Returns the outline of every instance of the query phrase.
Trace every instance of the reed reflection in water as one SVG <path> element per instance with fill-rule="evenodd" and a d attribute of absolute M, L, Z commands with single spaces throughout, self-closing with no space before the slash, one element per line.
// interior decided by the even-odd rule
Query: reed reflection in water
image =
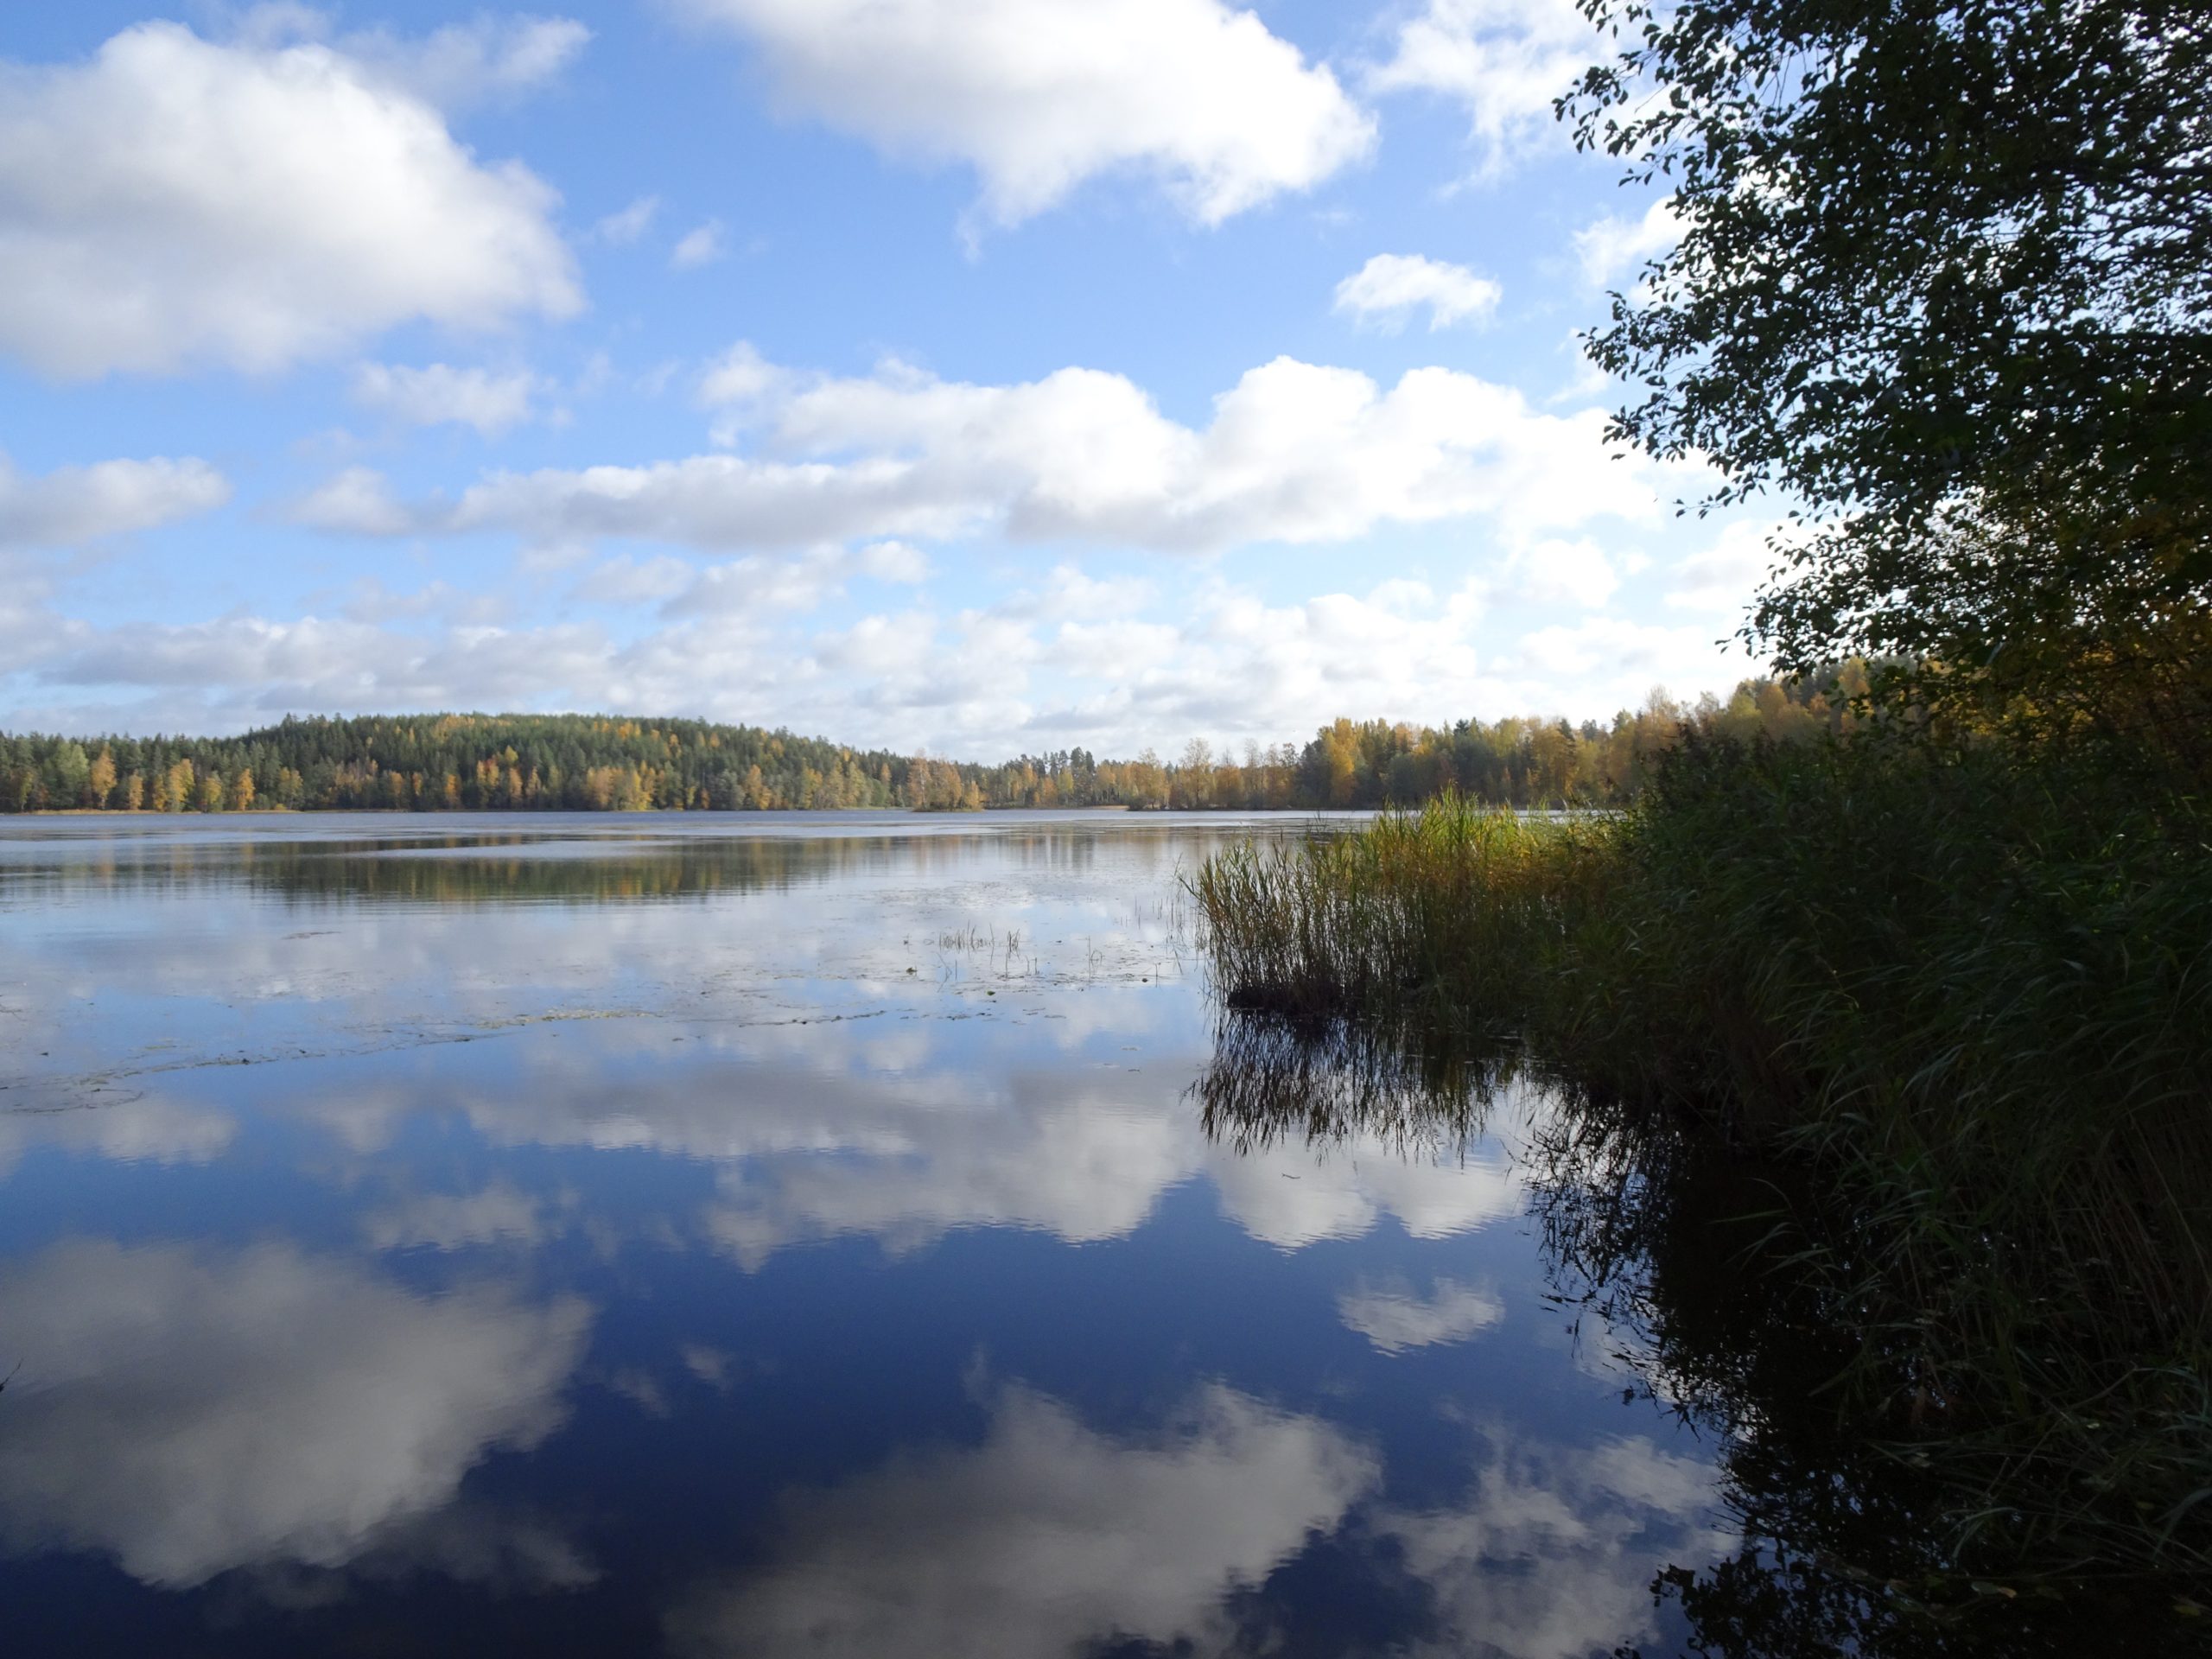
<path fill-rule="evenodd" d="M 1653 1574 L 1651 1594 L 1682 1612 L 1700 1652 L 1802 1659 L 1848 1651 L 1901 1658 L 2175 1650 L 2170 1595 L 2139 1593 L 2087 1558 L 2074 1581 L 2031 1588 L 1962 1581 L 1958 1497 L 1908 1445 L 1844 1432 L 1832 1395 L 1853 1353 L 1848 1325 L 1806 1294 L 1788 1270 L 1789 1235 L 1778 1226 L 1786 1169 L 1713 1160 L 1685 1124 L 1633 1111 L 1557 1077 L 1512 1045 L 1455 1046 L 1447 1033 L 1382 1030 L 1347 1021 L 1230 1009 L 1218 1021 L 1211 1058 L 1191 1089 L 1209 1137 L 1240 1151 L 1369 1145 L 1432 1163 L 1479 1156 L 1484 1147 L 1504 1147 L 1538 1241 L 1547 1299 L 1567 1313 L 1586 1356 L 1719 1452 L 1717 1559 L 1703 1567 L 1685 1555 Z M 1400 1343 L 1443 1315 L 1479 1330 L 1497 1306 L 1479 1291 L 1452 1286 L 1446 1306 L 1386 1303 L 1376 1340 Z M 1993 1457 L 1989 1472 L 1994 1489 L 2036 1472 Z"/>

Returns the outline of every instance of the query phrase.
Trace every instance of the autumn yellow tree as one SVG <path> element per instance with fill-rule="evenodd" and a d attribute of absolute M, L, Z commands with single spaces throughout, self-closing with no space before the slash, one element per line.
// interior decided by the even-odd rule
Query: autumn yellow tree
<path fill-rule="evenodd" d="M 180 759 L 164 771 L 156 790 L 155 810 L 162 812 L 177 812 L 185 810 L 194 796 L 194 769 L 189 759 Z"/>

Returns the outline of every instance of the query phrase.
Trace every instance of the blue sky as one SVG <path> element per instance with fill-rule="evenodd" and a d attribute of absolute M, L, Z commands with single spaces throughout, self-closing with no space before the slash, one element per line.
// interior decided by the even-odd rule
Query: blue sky
<path fill-rule="evenodd" d="M 1568 0 L 1423 0 L 1378 8 L 1191 0 L 641 0 L 528 14 L 418 4 L 137 7 L 81 0 L 0 17 L 0 724 L 16 728 L 235 731 L 291 713 L 464 708 L 706 715 L 959 757 L 1296 740 L 1336 714 L 1436 721 L 1527 712 L 1605 717 L 1662 683 L 1680 696 L 1728 685 L 1749 665 L 1721 647 L 1759 575 L 1770 517 L 1677 518 L 1701 478 L 1605 450 L 1606 391 L 1573 344 L 1667 234 L 1664 204 L 1571 148 L 1548 103 L 1596 42 Z"/>

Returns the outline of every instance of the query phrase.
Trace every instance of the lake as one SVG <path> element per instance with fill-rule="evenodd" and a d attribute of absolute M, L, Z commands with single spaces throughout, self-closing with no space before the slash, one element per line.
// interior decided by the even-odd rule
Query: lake
<path fill-rule="evenodd" d="M 1462 1128 L 1225 1118 L 1211 1075 L 1217 1029 L 1177 874 L 1230 837 L 1305 832 L 1305 820 L 1104 814 L 72 817 L 0 821 L 0 1621 L 11 1654 L 1049 1655 L 1490 1653 L 1522 1659 L 1685 1649 L 1684 1612 L 1654 1579 L 1711 1568 L 1742 1546 L 1720 1487 L 1721 1450 L 1561 1279 L 1529 1195 L 1529 1138 L 1549 1109 L 1541 1093 L 1511 1088 Z"/>

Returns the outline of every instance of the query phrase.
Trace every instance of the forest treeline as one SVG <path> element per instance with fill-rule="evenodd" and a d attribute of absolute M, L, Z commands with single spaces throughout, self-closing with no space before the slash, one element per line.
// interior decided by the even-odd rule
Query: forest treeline
<path fill-rule="evenodd" d="M 1745 681 L 1726 702 L 1709 696 L 1687 707 L 1656 693 L 1641 709 L 1577 725 L 1554 718 L 1464 719 L 1445 728 L 1339 718 L 1303 745 L 1249 746 L 1238 756 L 1195 740 L 1172 762 L 1148 750 L 1128 760 L 1101 760 L 1080 747 L 992 765 L 860 750 L 779 731 L 692 721 L 565 715 L 436 715 L 296 719 L 230 738 L 0 735 L 0 810 L 233 811 L 279 810 L 558 810 L 906 809 L 944 810 L 1020 807 L 1257 810 L 1351 809 L 1421 803 L 1446 793 L 1520 807 L 1620 805 L 1636 795 L 1656 755 L 1687 731 L 1791 741 L 1849 729 L 1868 687 L 1866 665 L 1855 660 L 1816 676 Z"/>

